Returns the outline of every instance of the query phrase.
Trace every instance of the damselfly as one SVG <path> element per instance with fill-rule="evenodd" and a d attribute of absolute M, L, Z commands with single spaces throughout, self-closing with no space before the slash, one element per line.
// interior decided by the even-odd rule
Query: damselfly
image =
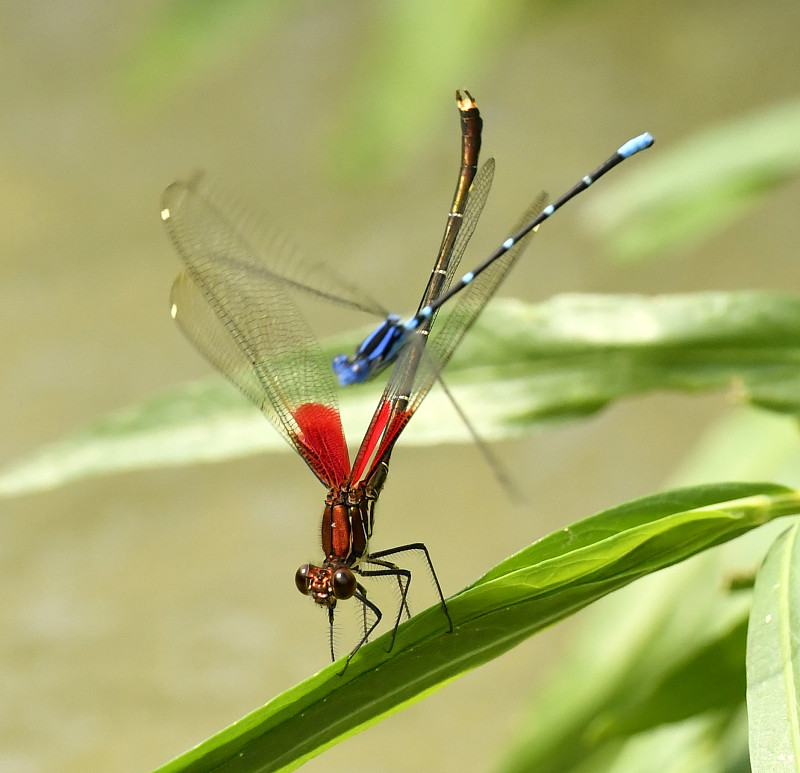
<path fill-rule="evenodd" d="M 347 659 L 347 663 L 373 632 L 383 616 L 355 575 L 395 577 L 401 596 L 392 641 L 404 612 L 408 614 L 407 598 L 411 574 L 387 558 L 401 552 L 420 551 L 430 569 L 450 630 L 452 623 L 427 549 L 421 542 L 369 553 L 375 505 L 385 482 L 393 446 L 439 374 L 439 368 L 419 367 L 419 347 L 426 343 L 423 337 L 407 349 L 376 409 L 352 466 L 350 462 L 335 394 L 335 383 L 314 336 L 287 291 L 293 287 L 320 295 L 330 294 L 277 274 L 256 254 L 263 239 L 260 224 L 245 212 L 222 201 L 196 179 L 172 184 L 165 193 L 161 215 L 169 234 L 187 269 L 176 278 L 171 293 L 171 312 L 185 334 L 210 361 L 252 400 L 328 489 L 321 526 L 324 557 L 321 565 L 303 564 L 296 573 L 297 588 L 328 610 L 330 654 L 334 660 L 334 612 L 338 601 L 355 597 L 374 618 Z M 440 254 L 448 253 L 456 239 L 477 166 L 482 122 L 472 99 L 459 96 L 462 134 L 462 157 L 458 183 Z M 439 352 L 442 364 L 459 342 L 455 339 Z"/>

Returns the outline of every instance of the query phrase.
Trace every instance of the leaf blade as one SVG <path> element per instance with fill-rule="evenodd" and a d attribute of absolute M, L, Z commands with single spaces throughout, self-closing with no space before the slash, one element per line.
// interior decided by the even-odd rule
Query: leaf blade
<path fill-rule="evenodd" d="M 261 771 L 290 770 L 347 737 L 433 692 L 453 679 L 519 644 L 529 636 L 632 580 L 732 538 L 775 517 L 800 511 L 800 493 L 772 484 L 737 484 L 693 488 L 646 498 L 626 505 L 636 525 L 619 530 L 618 514 L 609 510 L 572 526 L 578 532 L 594 535 L 594 539 L 580 546 L 581 561 L 574 551 L 539 561 L 532 545 L 533 561 L 521 564 L 515 556 L 447 602 L 456 630 L 448 635 L 440 608 L 434 606 L 400 627 L 395 649 L 389 656 L 384 651 L 389 634 L 364 647 L 341 678 L 336 674 L 340 666 L 335 663 L 160 769 L 159 773 L 183 771 Z M 662 516 L 659 502 L 669 497 L 697 507 Z"/>
<path fill-rule="evenodd" d="M 444 377 L 481 436 L 488 440 L 515 437 L 553 419 L 577 419 L 628 396 L 666 389 L 689 393 L 729 388 L 738 400 L 783 413 L 800 414 L 800 298 L 786 294 L 757 291 L 646 297 L 635 296 L 563 295 L 534 306 L 507 300 L 490 304 L 448 366 Z M 6 468 L 0 475 L 0 496 L 10 496 L 53 487 L 80 478 L 116 471 L 221 460 L 254 453 L 288 448 L 245 400 L 221 380 L 186 385 L 107 418 Z M 408 445 L 467 441 L 471 438 L 438 389 L 411 421 L 402 441 Z M 366 427 L 377 397 L 374 384 L 342 391 L 340 404 L 348 426 Z M 351 335 L 329 342 L 325 351 L 332 356 L 359 338 Z"/>
<path fill-rule="evenodd" d="M 747 667 L 747 693 L 751 762 L 754 773 L 762 771 L 800 771 L 800 659 L 797 655 L 795 642 L 800 604 L 800 546 L 797 541 L 799 528 L 796 524 L 778 538 L 771 548 L 757 576 L 748 634 Z"/>

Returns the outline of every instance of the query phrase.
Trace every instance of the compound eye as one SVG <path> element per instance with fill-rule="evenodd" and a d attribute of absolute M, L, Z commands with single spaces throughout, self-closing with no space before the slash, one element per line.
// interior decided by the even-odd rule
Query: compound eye
<path fill-rule="evenodd" d="M 333 574 L 333 589 L 334 595 L 337 599 L 342 600 L 349 599 L 355 594 L 357 587 L 357 581 L 352 571 L 347 568 L 340 568 Z"/>
<path fill-rule="evenodd" d="M 295 583 L 298 590 L 305 595 L 307 595 L 309 591 L 311 579 L 311 565 L 307 564 L 303 564 L 298 569 L 295 575 Z"/>

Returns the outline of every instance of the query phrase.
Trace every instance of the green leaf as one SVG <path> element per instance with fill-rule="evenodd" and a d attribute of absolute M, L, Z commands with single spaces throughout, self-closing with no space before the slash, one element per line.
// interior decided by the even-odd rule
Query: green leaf
<path fill-rule="evenodd" d="M 768 292 L 708 292 L 685 295 L 647 297 L 625 296 L 564 295 L 535 306 L 497 300 L 486 309 L 445 372 L 446 381 L 483 438 L 490 440 L 517 436 L 550 419 L 578 419 L 626 396 L 667 389 L 695 392 L 731 387 L 737 399 L 785 413 L 800 414 L 800 297 Z M 215 461 L 270 450 L 289 449 L 252 406 L 221 380 L 187 385 L 111 416 L 6 468 L 0 475 L 0 495 L 8 496 L 47 488 L 88 476 L 147 467 Z M 435 388 L 404 434 L 403 444 L 467 443 L 471 438 L 441 391 Z M 346 427 L 367 427 L 381 386 L 372 384 L 341 391 L 341 405 Z M 351 350 L 359 335 L 352 334 L 327 343 L 326 354 Z"/>
<path fill-rule="evenodd" d="M 603 717 L 603 724 L 593 727 L 593 733 L 600 739 L 610 737 L 632 735 L 669 723 L 682 721 L 709 711 L 721 709 L 733 709 L 743 702 L 745 690 L 745 671 L 744 658 L 747 634 L 747 616 L 743 615 L 728 631 L 699 647 L 686 651 L 682 660 L 664 674 L 650 690 L 629 694 L 628 700 L 614 707 L 613 711 Z"/>
<path fill-rule="evenodd" d="M 770 550 L 757 576 L 747 644 L 747 696 L 751 761 L 753 773 L 800 771 L 800 658 L 798 654 L 798 634 L 800 607 L 800 549 L 798 545 L 798 525 L 794 525 L 777 539 Z"/>
<path fill-rule="evenodd" d="M 598 514 L 538 542 L 504 562 L 447 602 L 456 629 L 449 635 L 440 607 L 429 608 L 400 627 L 393 652 L 386 654 L 389 633 L 361 649 L 342 676 L 342 661 L 330 666 L 161 768 L 160 773 L 183 771 L 265 771 L 292 770 L 329 747 L 436 690 L 453 679 L 512 648 L 539 631 L 634 580 L 739 535 L 778 516 L 800 512 L 800 493 L 774 484 L 728 484 L 665 492 Z"/>
<path fill-rule="evenodd" d="M 745 714 L 744 643 L 735 641 L 750 611 L 754 568 L 785 525 L 775 522 L 728 544 L 641 580 L 606 599 L 582 615 L 581 627 L 571 635 L 568 650 L 555 668 L 549 670 L 545 684 L 537 688 L 497 770 L 506 773 L 580 773 L 611 770 L 622 773 L 656 770 L 668 773 L 728 773 L 748 770 L 747 719 Z M 797 459 L 797 431 L 792 420 L 750 409 L 727 412 L 691 455 L 682 462 L 676 486 L 719 480 L 797 479 L 797 468 L 786 470 L 787 456 Z M 706 673 L 699 666 L 714 652 L 725 658 Z M 730 688 L 726 707 L 723 693 Z M 714 703 L 720 708 L 702 709 Z"/>
<path fill-rule="evenodd" d="M 648 155 L 647 160 L 596 192 L 587 209 L 591 222 L 600 230 L 611 254 L 627 262 L 644 260 L 663 250 L 685 250 L 724 228 L 748 212 L 768 194 L 797 175 L 800 168 L 800 102 L 796 101 L 769 108 L 756 115 L 748 115 L 737 122 L 714 127 L 692 136 L 675 148 L 659 146 L 659 154 Z"/>

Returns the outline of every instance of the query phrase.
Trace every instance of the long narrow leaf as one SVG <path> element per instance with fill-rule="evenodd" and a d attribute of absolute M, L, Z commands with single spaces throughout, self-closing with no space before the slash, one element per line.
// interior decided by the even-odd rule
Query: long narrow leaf
<path fill-rule="evenodd" d="M 393 652 L 387 655 L 388 634 L 363 648 L 341 677 L 341 662 L 327 668 L 160 769 L 160 773 L 184 771 L 289 771 L 331 746 L 443 686 L 447 682 L 514 647 L 538 631 L 636 579 L 737 536 L 776 517 L 800 512 L 800 493 L 774 484 L 729 484 L 666 492 L 601 513 L 539 542 L 499 565 L 489 574 L 447 602 L 456 629 L 449 635 L 440 607 L 432 607 L 401 626 Z"/>
<path fill-rule="evenodd" d="M 444 374 L 458 401 L 485 439 L 519 436 L 545 420 L 579 418 L 627 396 L 665 389 L 693 392 L 733 387 L 736 398 L 785 413 L 800 413 L 800 297 L 768 292 L 709 293 L 648 297 L 567 295 L 535 306 L 509 301 L 489 305 Z M 12 465 L 0 473 L 0 497 L 56 486 L 79 478 L 121 470 L 212 461 L 269 450 L 288 449 L 252 407 L 223 381 L 187 385 L 107 418 Z M 470 437 L 440 391 L 432 393 L 403 436 L 404 445 L 470 441 Z M 377 399 L 374 385 L 343 391 L 340 402 L 348 427 L 365 427 Z M 348 350 L 358 334 L 328 344 L 329 354 Z"/>
<path fill-rule="evenodd" d="M 800 626 L 800 555 L 799 527 L 795 525 L 776 540 L 766 557 L 757 577 L 748 633 L 747 672 L 747 698 L 752 771 L 756 773 L 800 771 L 800 654 L 798 650 L 798 630 Z"/>

